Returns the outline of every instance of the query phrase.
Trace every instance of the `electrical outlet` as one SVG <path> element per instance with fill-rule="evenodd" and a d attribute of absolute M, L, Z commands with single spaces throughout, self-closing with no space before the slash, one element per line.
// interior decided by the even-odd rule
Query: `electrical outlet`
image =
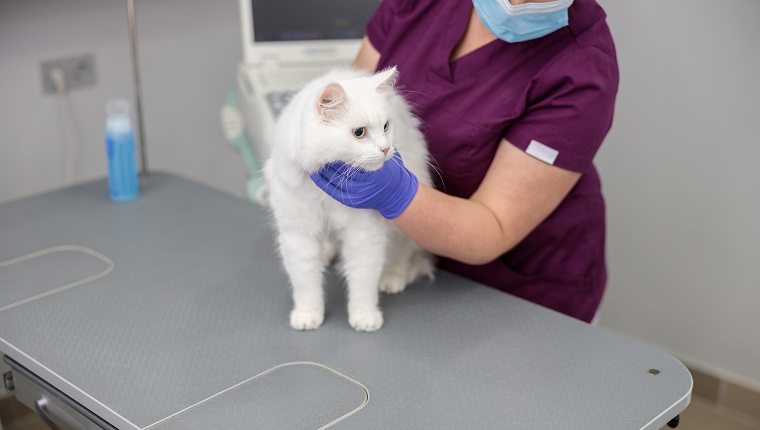
<path fill-rule="evenodd" d="M 45 94 L 56 93 L 56 88 L 51 79 L 50 72 L 52 69 L 59 68 L 64 72 L 66 87 L 67 91 L 73 89 L 93 86 L 97 83 L 96 75 L 95 60 L 92 54 L 83 55 L 54 60 L 46 61 L 41 64 L 41 68 L 43 84 L 43 90 Z"/>

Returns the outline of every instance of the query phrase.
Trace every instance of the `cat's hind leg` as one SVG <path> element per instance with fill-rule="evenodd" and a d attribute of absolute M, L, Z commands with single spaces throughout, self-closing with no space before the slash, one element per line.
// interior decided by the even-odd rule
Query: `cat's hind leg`
<path fill-rule="evenodd" d="M 406 286 L 422 276 L 426 276 L 432 279 L 434 270 L 434 260 L 431 254 L 425 251 L 414 242 L 399 231 L 392 234 L 389 245 L 386 252 L 387 264 L 384 270 L 378 287 L 380 291 L 390 294 L 396 294 L 404 291 Z"/>

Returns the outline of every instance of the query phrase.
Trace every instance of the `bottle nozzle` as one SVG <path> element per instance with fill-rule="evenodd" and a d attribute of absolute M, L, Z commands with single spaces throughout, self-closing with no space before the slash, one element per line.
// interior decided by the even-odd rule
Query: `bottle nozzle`
<path fill-rule="evenodd" d="M 130 103 L 126 99 L 120 98 L 110 99 L 106 104 L 106 113 L 110 116 L 120 116 L 118 115 L 128 116 L 130 112 Z"/>

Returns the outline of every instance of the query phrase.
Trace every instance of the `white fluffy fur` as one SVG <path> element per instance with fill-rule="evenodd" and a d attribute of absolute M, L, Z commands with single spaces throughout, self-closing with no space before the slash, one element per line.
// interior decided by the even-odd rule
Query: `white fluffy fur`
<path fill-rule="evenodd" d="M 358 331 L 375 331 L 383 326 L 383 315 L 378 306 L 379 292 L 396 293 L 403 291 L 406 285 L 422 275 L 433 276 L 433 258 L 376 211 L 349 208 L 335 201 L 316 186 L 308 176 L 328 163 L 339 160 L 366 170 L 376 170 L 398 150 L 407 168 L 415 174 L 420 182 L 430 185 L 427 148 L 416 117 L 412 115 L 405 101 L 394 89 L 397 73 L 394 68 L 373 75 L 354 70 L 335 70 L 307 84 L 285 108 L 275 127 L 271 154 L 263 169 L 269 189 L 269 204 L 275 217 L 281 256 L 292 285 L 294 307 L 290 316 L 290 324 L 295 330 L 317 329 L 324 320 L 323 273 L 335 254 L 339 253 L 348 288 L 348 313 L 350 325 Z M 366 135 L 358 140 L 353 134 L 353 128 L 366 127 Z M 388 131 L 383 130 L 388 120 Z"/>

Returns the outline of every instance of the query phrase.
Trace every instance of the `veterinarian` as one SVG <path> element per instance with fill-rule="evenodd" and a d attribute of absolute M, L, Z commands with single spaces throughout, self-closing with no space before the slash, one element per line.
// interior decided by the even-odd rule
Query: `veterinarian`
<path fill-rule="evenodd" d="M 331 196 L 349 206 L 379 210 L 422 246 L 439 256 L 438 267 L 589 322 L 595 317 L 605 288 L 605 208 L 598 174 L 592 161 L 611 126 L 618 83 L 618 69 L 614 44 L 601 7 L 593 0 L 526 1 L 522 0 L 382 0 L 370 22 L 354 66 L 372 71 L 396 65 L 401 74 L 396 89 L 403 94 L 420 120 L 437 173 L 435 189 L 420 184 L 400 163 L 388 162 L 376 172 L 343 178 L 334 177 L 336 166 L 328 166 L 311 178 L 321 187 L 332 189 Z"/>

